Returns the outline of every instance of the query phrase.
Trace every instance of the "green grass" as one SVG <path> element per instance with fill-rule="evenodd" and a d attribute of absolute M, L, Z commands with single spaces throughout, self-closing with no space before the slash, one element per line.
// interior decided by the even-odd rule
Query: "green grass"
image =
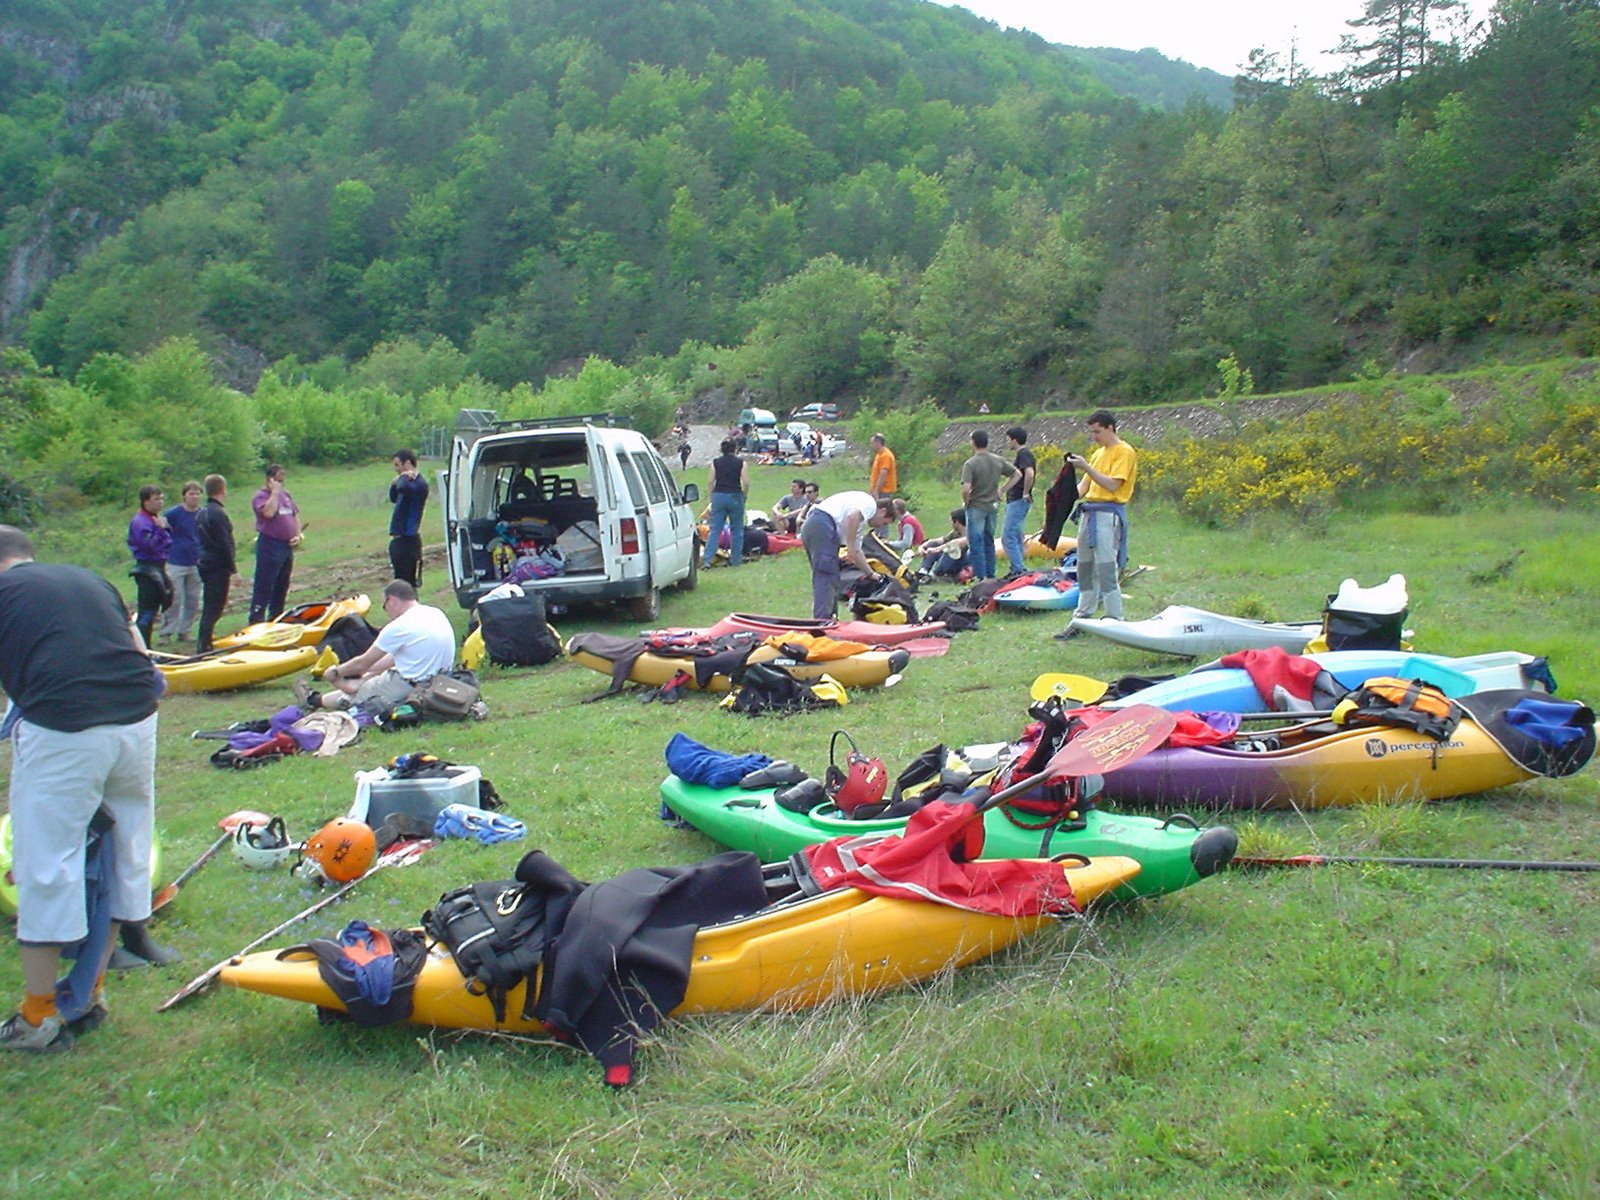
<path fill-rule="evenodd" d="M 0 1195 L 134 1197 L 179 1193 L 252 1197 L 483 1196 L 1592 1197 L 1600 1187 L 1593 1119 L 1600 1005 L 1600 878 L 1336 867 L 1222 876 L 1178 895 L 1050 929 L 1004 957 L 866 1003 L 666 1024 L 641 1052 L 639 1086 L 612 1095 L 584 1056 L 537 1040 L 319 1026 L 307 1008 L 224 989 L 158 1016 L 154 1006 L 180 983 L 310 901 L 293 878 L 248 873 L 225 857 L 194 878 L 155 929 L 187 957 L 181 967 L 114 978 L 112 1023 L 59 1060 L 0 1061 L 7 1104 Z M 737 718 L 696 694 L 671 708 L 618 697 L 585 705 L 607 681 L 570 663 L 483 675 L 491 720 L 368 737 L 331 759 L 297 758 L 251 772 L 217 772 L 188 732 L 270 713 L 289 698 L 285 687 L 163 702 L 158 811 L 171 875 L 210 843 L 218 817 L 245 806 L 283 814 L 298 837 L 350 804 L 353 772 L 414 749 L 482 767 L 531 834 L 518 846 L 441 845 L 414 867 L 382 874 L 283 942 L 331 934 L 351 918 L 406 925 L 450 886 L 508 875 L 522 851 L 542 846 L 586 879 L 713 853 L 708 840 L 656 820 L 662 746 L 676 729 L 728 751 L 762 750 L 820 771 L 835 726 L 896 768 L 932 743 L 997 740 L 1021 729 L 1029 681 L 1052 669 L 1104 676 L 1185 669 L 1126 649 L 1052 641 L 1061 617 L 996 614 L 886 693 L 860 692 L 842 713 L 779 719 Z M 1409 578 L 1417 649 L 1461 653 L 1510 648 L 1549 654 L 1565 695 L 1600 696 L 1590 600 L 1599 570 L 1580 514 L 1495 511 L 1446 518 L 1354 517 L 1320 533 L 1277 524 L 1211 531 L 1139 511 L 1132 555 L 1157 567 L 1131 585 L 1130 617 L 1179 601 L 1289 618 L 1313 615 L 1346 574 L 1371 584 L 1400 569 Z M 1246 851 L 1599 859 L 1600 790 L 1593 769 L 1567 781 L 1538 781 L 1460 802 L 1239 819 Z M 385 573 L 387 467 L 292 472 L 290 483 L 313 527 L 298 579 L 381 587 Z M 704 624 L 733 609 L 804 613 L 809 592 L 804 559 L 793 555 L 702 575 L 698 591 L 664 596 L 663 624 Z M 69 553 L 97 542 L 63 535 L 44 539 L 48 554 L 121 567 L 115 553 Z M 631 627 L 605 613 L 567 615 L 561 632 Z M 790 473 L 758 470 L 752 504 L 770 506 Z M 1527 549 L 1502 578 L 1472 582 L 1504 558 L 1502 529 Z M 9 947 L 0 952 L 0 996 L 18 995 L 21 969 Z M 428 570 L 426 597 L 459 617 L 440 569 Z M 859 468 L 838 464 L 821 471 L 825 488 L 859 484 Z M 917 495 L 944 496 L 937 482 L 917 479 Z"/>

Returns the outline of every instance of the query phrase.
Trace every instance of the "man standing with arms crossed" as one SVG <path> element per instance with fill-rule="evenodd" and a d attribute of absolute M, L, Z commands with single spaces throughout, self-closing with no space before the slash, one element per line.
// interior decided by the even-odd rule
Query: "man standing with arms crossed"
<path fill-rule="evenodd" d="M 1073 619 L 1093 617 L 1102 600 L 1106 617 L 1123 619 L 1119 577 L 1126 560 L 1126 506 L 1135 491 L 1138 458 L 1134 449 L 1117 435 L 1115 415 L 1104 409 L 1091 413 L 1085 425 L 1096 448 L 1088 458 L 1073 453 L 1065 459 L 1080 472 L 1079 537 L 1077 547 L 1080 599 Z M 1076 636 L 1079 631 L 1071 625 L 1055 637 L 1060 641 Z"/>
<path fill-rule="evenodd" d="M 152 663 L 131 632 L 120 595 L 102 578 L 78 566 L 34 563 L 32 542 L 18 529 L 0 524 L 0 683 L 11 703 L 2 726 L 13 747 L 9 800 L 13 834 L 13 871 L 18 891 L 18 942 L 23 966 L 25 999 L 19 1011 L 0 1026 L 0 1049 L 45 1053 L 70 1049 L 76 1033 L 86 1032 L 106 1019 L 103 976 L 121 922 L 143 922 L 151 912 L 150 857 L 154 809 L 154 775 L 157 717 Z M 113 925 L 91 995 L 80 999 L 78 1012 L 59 1011 L 56 980 L 63 949 L 84 941 L 89 932 L 84 873 L 86 838 L 92 818 L 103 808 L 112 820 L 113 867 L 108 896 Z"/>
<path fill-rule="evenodd" d="M 389 498 L 393 508 L 390 525 L 390 539 L 389 551 L 394 578 L 408 582 L 415 590 L 421 587 L 422 548 L 420 528 L 424 510 L 429 494 L 429 485 L 419 472 L 415 451 L 401 448 L 395 452 L 391 460 L 396 476 L 389 489 Z"/>

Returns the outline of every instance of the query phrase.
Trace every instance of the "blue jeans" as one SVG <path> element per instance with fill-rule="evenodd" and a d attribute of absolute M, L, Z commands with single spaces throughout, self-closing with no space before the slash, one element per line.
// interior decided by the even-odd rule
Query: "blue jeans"
<path fill-rule="evenodd" d="M 819 510 L 813 510 L 802 525 L 800 536 L 811 566 L 813 578 L 813 617 L 817 619 L 836 619 L 841 586 L 841 570 L 839 556 L 841 544 L 836 524 L 831 516 Z"/>
<path fill-rule="evenodd" d="M 741 565 L 744 539 L 744 520 L 745 500 L 741 493 L 713 492 L 711 496 L 708 536 L 702 564 L 709 567 L 713 562 L 719 542 L 722 528 L 725 522 L 730 531 L 730 564 L 735 567 Z"/>
<path fill-rule="evenodd" d="M 249 617 L 250 624 L 276 618 L 284 611 L 292 572 L 294 552 L 288 542 L 262 535 L 258 537 L 256 547 L 256 563 Z"/>
<path fill-rule="evenodd" d="M 996 556 L 994 543 L 996 531 L 995 511 L 968 507 L 966 511 L 967 529 L 969 541 L 969 556 L 975 579 L 995 578 L 996 574 Z"/>
<path fill-rule="evenodd" d="M 1024 570 L 1024 529 L 1027 516 L 1031 508 L 1031 501 L 1024 499 L 1006 501 L 1002 533 L 1002 540 L 1011 574 L 1021 574 Z"/>

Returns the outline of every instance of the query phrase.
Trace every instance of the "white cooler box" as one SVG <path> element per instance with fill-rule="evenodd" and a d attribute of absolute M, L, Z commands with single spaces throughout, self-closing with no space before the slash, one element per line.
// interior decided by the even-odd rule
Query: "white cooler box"
<path fill-rule="evenodd" d="M 355 772 L 356 792 L 349 816 L 376 828 L 390 813 L 398 813 L 432 822 L 446 805 L 457 803 L 476 808 L 479 804 L 481 771 L 477 766 L 456 766 L 449 769 L 455 773 L 448 776 L 392 779 L 384 768 Z"/>

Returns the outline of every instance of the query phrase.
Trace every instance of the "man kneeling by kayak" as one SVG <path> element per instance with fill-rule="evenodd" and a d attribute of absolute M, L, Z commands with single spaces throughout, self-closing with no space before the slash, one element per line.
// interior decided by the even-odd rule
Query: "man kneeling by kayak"
<path fill-rule="evenodd" d="M 384 588 L 382 606 L 389 619 L 369 649 L 348 661 L 328 668 L 321 677 L 335 689 L 321 694 L 311 691 L 302 681 L 294 688 L 302 707 L 340 709 L 358 707 L 371 712 L 385 712 L 404 702 L 415 687 L 454 665 L 456 651 L 455 630 L 441 609 L 420 603 L 411 584 L 395 579 Z"/>

